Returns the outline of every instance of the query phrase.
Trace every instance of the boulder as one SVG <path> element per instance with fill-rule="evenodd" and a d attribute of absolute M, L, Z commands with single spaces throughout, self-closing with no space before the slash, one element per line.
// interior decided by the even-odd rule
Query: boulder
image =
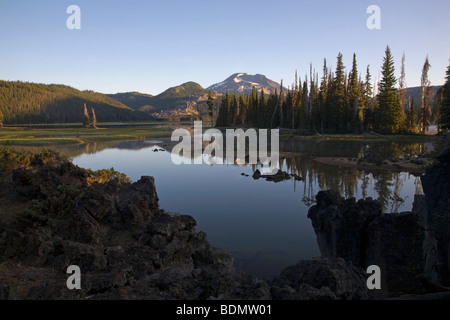
<path fill-rule="evenodd" d="M 425 275 L 432 283 L 448 287 L 450 286 L 450 163 L 449 159 L 450 155 L 450 148 L 444 151 L 438 158 L 439 162 L 427 171 L 425 175 L 421 177 L 422 184 L 425 195 L 426 206 L 427 210 L 423 212 L 422 219 L 424 224 L 426 239 L 424 250 L 426 260 Z"/>
<path fill-rule="evenodd" d="M 383 163 L 384 159 L 372 150 L 368 150 L 362 158 L 358 159 L 357 164 L 360 165 L 361 165 L 365 163 L 375 164 L 378 166 L 379 166 Z"/>
<path fill-rule="evenodd" d="M 362 248 L 366 246 L 367 238 L 367 227 L 377 216 L 381 216 L 381 206 L 379 202 L 370 198 L 356 202 L 354 198 L 344 200 L 336 191 L 320 191 L 316 197 L 317 201 L 317 205 L 311 207 L 308 213 L 308 218 L 310 218 L 316 235 L 320 251 L 323 257 L 335 258 L 339 257 L 351 262 L 355 265 L 360 266 L 364 266 L 366 257 L 366 252 Z"/>
<path fill-rule="evenodd" d="M 116 197 L 117 208 L 121 215 L 123 222 L 136 227 L 141 227 L 149 223 L 153 215 L 159 210 L 158 197 L 157 195 L 153 177 L 143 176 L 138 182 L 131 184 L 127 184 L 122 187 Z"/>
<path fill-rule="evenodd" d="M 253 176 L 252 174 L 253 179 L 257 180 L 258 179 L 261 177 L 261 173 L 259 169 L 257 169 L 253 174 Z"/>

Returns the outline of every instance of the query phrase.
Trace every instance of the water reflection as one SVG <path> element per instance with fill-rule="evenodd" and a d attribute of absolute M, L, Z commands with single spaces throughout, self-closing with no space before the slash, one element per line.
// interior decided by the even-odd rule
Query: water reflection
<path fill-rule="evenodd" d="M 238 268 L 261 277 L 271 277 L 277 275 L 283 268 L 300 260 L 320 256 L 315 234 L 307 215 L 311 199 L 321 190 L 330 189 L 338 191 L 342 196 L 361 198 L 369 197 L 378 198 L 386 211 L 406 211 L 411 209 L 415 192 L 422 192 L 417 176 L 404 172 L 374 171 L 360 171 L 356 167 L 327 165 L 313 160 L 318 156 L 329 156 L 349 158 L 359 158 L 366 148 L 371 148 L 386 158 L 390 158 L 429 152 L 432 145 L 412 143 L 378 142 L 318 141 L 285 139 L 280 141 L 280 151 L 292 154 L 280 157 L 280 168 L 284 171 L 303 177 L 302 182 L 293 179 L 277 183 L 252 179 L 252 174 L 260 165 L 236 166 L 232 160 L 223 165 L 173 165 L 170 152 L 173 145 L 168 138 L 155 141 L 138 140 L 115 142 L 101 142 L 76 146 L 55 146 L 54 148 L 72 157 L 75 164 L 92 169 L 113 168 L 126 174 L 135 181 L 144 175 L 154 176 L 161 207 L 168 211 L 178 212 L 192 215 L 198 222 L 197 228 L 206 232 L 211 243 L 233 254 Z"/>

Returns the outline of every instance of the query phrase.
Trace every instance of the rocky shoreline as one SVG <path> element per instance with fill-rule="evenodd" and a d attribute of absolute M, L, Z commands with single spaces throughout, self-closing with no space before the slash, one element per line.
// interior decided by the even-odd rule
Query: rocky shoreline
<path fill-rule="evenodd" d="M 365 159 L 363 158 L 359 159 L 353 158 L 329 157 L 314 157 L 313 160 L 321 164 L 337 166 L 350 167 L 358 168 L 360 170 L 364 170 L 368 172 L 375 171 L 381 171 L 379 170 L 394 172 L 408 172 L 417 176 L 421 175 L 426 171 L 425 168 L 433 163 L 428 159 L 415 158 L 409 159 L 389 159 L 383 160 L 378 163 L 376 162 L 360 161 Z"/>
<path fill-rule="evenodd" d="M 279 276 L 271 281 L 262 280 L 235 270 L 233 256 L 209 244 L 205 233 L 195 231 L 196 222 L 192 217 L 164 211 L 159 205 L 153 177 L 143 177 L 133 184 L 119 173 L 111 171 L 94 172 L 80 168 L 54 154 L 33 156 L 12 166 L 3 165 L 0 174 L 0 199 L 4 205 L 0 209 L 0 299 L 157 299 L 266 299 L 365 299 L 444 291 L 448 283 L 448 219 L 449 179 L 449 165 L 448 156 L 428 172 L 424 180 L 425 197 L 417 200 L 412 213 L 397 215 L 380 215 L 376 200 L 345 200 L 330 192 L 320 192 L 317 197 L 317 205 L 311 208 L 309 214 L 316 232 L 323 257 L 300 262 L 283 270 Z M 381 261 L 388 258 L 388 263 L 380 267 L 385 268 L 387 277 L 381 279 L 387 290 L 375 293 L 366 288 L 367 275 L 365 271 L 367 264 Z M 82 275 L 82 290 L 68 290 L 66 268 L 71 265 L 79 265 Z M 391 285 L 392 279 L 406 270 L 402 259 L 414 253 L 421 258 L 411 260 L 412 269 L 403 275 L 399 284 Z M 428 191 L 437 186 L 440 190 L 438 197 Z M 426 280 L 422 286 L 415 283 L 420 275 Z M 413 278 L 414 285 L 409 285 L 408 278 Z M 411 249 L 401 253 L 408 245 Z"/>

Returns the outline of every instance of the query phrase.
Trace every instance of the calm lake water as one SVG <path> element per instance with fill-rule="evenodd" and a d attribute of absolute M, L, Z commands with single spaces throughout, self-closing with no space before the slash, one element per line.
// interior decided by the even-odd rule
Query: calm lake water
<path fill-rule="evenodd" d="M 143 175 L 154 176 L 161 207 L 167 211 L 177 212 L 193 216 L 198 223 L 197 230 L 205 231 L 211 244 L 227 251 L 233 255 L 240 270 L 262 277 L 268 278 L 278 275 L 283 268 L 304 259 L 309 259 L 320 255 L 315 235 L 310 221 L 307 217 L 309 201 L 319 190 L 332 189 L 339 191 L 343 196 L 360 198 L 367 197 L 380 198 L 388 213 L 397 205 L 390 198 L 395 192 L 406 200 L 399 207 L 399 211 L 406 211 L 411 209 L 418 181 L 416 176 L 406 173 L 392 173 L 388 172 L 368 173 L 349 167 L 330 166 L 317 163 L 309 156 L 319 156 L 360 157 L 366 144 L 361 142 L 315 141 L 288 140 L 279 142 L 281 151 L 301 152 L 305 156 L 282 160 L 282 170 L 296 173 L 303 177 L 303 181 L 290 180 L 278 183 L 262 180 L 255 180 L 251 177 L 256 167 L 252 166 L 222 165 L 173 165 L 170 152 L 154 152 L 153 149 L 162 149 L 166 145 L 161 141 L 145 141 L 117 142 L 99 151 L 95 147 L 87 146 L 85 150 L 76 150 L 73 162 L 81 167 L 95 169 L 113 168 L 128 175 L 135 182 Z M 388 142 L 371 142 L 369 147 L 386 157 L 398 157 L 406 153 L 422 153 L 432 145 L 420 144 L 399 144 Z M 245 177 L 242 172 L 250 176 Z"/>

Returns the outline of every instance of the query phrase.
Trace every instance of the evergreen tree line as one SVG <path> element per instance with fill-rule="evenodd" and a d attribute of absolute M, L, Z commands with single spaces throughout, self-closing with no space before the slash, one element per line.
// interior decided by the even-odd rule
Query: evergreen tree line
<path fill-rule="evenodd" d="M 291 88 L 284 89 L 282 81 L 279 89 L 268 94 L 262 90 L 258 93 L 254 86 L 250 95 L 239 95 L 227 92 L 222 97 L 216 123 L 217 127 L 240 126 L 248 126 L 264 128 L 285 128 L 296 129 L 302 134 L 327 133 L 360 133 L 370 131 L 390 134 L 412 132 L 416 132 L 418 127 L 424 133 L 432 121 L 433 113 L 442 129 L 448 128 L 450 94 L 448 70 L 446 84 L 434 98 L 428 75 L 430 65 L 427 56 L 422 73 L 420 95 L 420 101 L 415 101 L 406 96 L 405 67 L 405 57 L 402 58 L 401 75 L 398 80 L 395 76 L 394 60 L 389 47 L 387 46 L 381 72 L 382 77 L 378 84 L 378 92 L 375 96 L 369 65 L 365 71 L 365 78 L 360 77 L 355 53 L 350 71 L 346 73 L 341 52 L 337 57 L 337 65 L 334 72 L 329 68 L 325 58 L 321 78 L 310 65 L 309 78 L 307 74 L 303 81 L 295 73 L 295 81 Z"/>
<path fill-rule="evenodd" d="M 142 121 L 155 120 L 151 116 L 143 112 L 135 111 L 119 102 L 105 95 L 91 91 L 80 91 L 70 87 L 61 85 L 50 85 L 20 82 L 0 81 L 0 112 L 4 119 L 5 124 L 51 123 L 78 123 L 83 120 L 82 114 L 80 110 L 85 102 L 94 109 L 98 117 L 104 122 L 129 121 Z"/>

